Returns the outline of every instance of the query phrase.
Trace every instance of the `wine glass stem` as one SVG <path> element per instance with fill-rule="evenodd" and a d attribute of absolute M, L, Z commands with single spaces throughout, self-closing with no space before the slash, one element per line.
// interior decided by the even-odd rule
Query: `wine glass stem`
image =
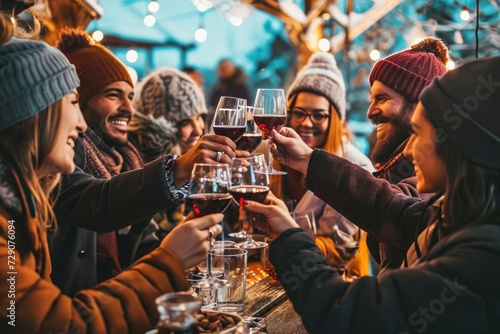
<path fill-rule="evenodd" d="M 270 137 L 268 140 L 268 169 L 269 171 L 273 171 L 273 159 L 271 151 L 271 147 L 272 141 Z"/>

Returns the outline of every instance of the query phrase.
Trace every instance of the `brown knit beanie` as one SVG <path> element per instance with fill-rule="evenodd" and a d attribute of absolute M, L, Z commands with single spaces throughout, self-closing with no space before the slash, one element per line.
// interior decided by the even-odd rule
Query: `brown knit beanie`
<path fill-rule="evenodd" d="M 80 95 L 80 105 L 84 106 L 88 100 L 98 93 L 111 83 L 118 81 L 124 81 L 128 83 L 133 87 L 133 82 L 123 63 L 109 51 L 84 31 L 72 29 L 67 29 L 62 31 L 57 47 L 62 51 L 72 64 L 74 64 L 81 83 L 78 91 Z"/>
<path fill-rule="evenodd" d="M 370 74 L 369 79 L 371 87 L 374 81 L 379 81 L 390 88 L 402 95 L 410 102 L 417 102 L 421 92 L 433 79 L 446 73 L 446 64 L 449 59 L 447 46 L 441 40 L 431 37 L 429 37 L 405 50 L 390 55 L 375 64 Z"/>
<path fill-rule="evenodd" d="M 317 52 L 310 57 L 308 64 L 299 71 L 295 79 L 290 86 L 287 93 L 287 102 L 301 92 L 310 92 L 324 97 L 335 107 L 339 114 L 341 120 L 345 119 L 346 111 L 346 91 L 343 77 L 341 72 L 337 66 L 335 59 L 332 54 L 321 52 Z"/>
<path fill-rule="evenodd" d="M 152 115 L 156 118 L 163 116 L 166 120 L 175 124 L 184 119 L 196 115 L 206 113 L 206 105 L 203 93 L 197 84 L 185 73 L 173 68 L 166 67 L 157 70 L 146 77 L 137 85 L 135 98 L 133 103 L 136 110 L 146 115 Z"/>
<path fill-rule="evenodd" d="M 420 97 L 421 102 L 424 107 L 429 118 L 433 120 L 437 127 L 443 130 L 456 147 L 466 157 L 478 165 L 500 171 L 500 114 L 499 110 L 500 102 L 500 57 L 493 57 L 471 61 L 447 73 L 443 76 L 434 80 L 422 93 Z"/>

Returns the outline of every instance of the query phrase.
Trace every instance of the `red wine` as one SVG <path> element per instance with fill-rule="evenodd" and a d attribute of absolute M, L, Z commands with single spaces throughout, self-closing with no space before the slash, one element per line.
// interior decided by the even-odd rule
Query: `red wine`
<path fill-rule="evenodd" d="M 246 129 L 246 126 L 240 126 L 218 125 L 214 125 L 213 128 L 215 134 L 225 136 L 229 138 L 235 142 L 239 140 L 243 135 Z"/>
<path fill-rule="evenodd" d="M 269 115 L 265 114 L 267 115 L 254 115 L 254 120 L 264 134 L 268 137 L 270 137 L 270 136 L 272 129 L 276 129 L 278 131 L 286 123 L 287 117 L 286 115 Z"/>
<path fill-rule="evenodd" d="M 236 201 L 241 205 L 243 200 L 249 200 L 258 202 L 262 203 L 265 199 L 269 191 L 269 187 L 265 186 L 247 185 L 237 186 L 231 187 L 229 191 Z"/>
<path fill-rule="evenodd" d="M 214 213 L 222 213 L 227 207 L 231 201 L 232 198 L 230 194 L 222 193 L 209 193 L 207 194 L 197 194 L 189 195 L 188 199 L 192 207 L 193 212 L 196 217 L 198 217 Z"/>
<path fill-rule="evenodd" d="M 251 153 L 252 152 L 259 146 L 262 141 L 262 135 L 258 133 L 254 133 L 250 132 L 251 133 L 244 133 L 242 137 L 236 142 L 235 142 L 238 150 L 245 150 Z"/>

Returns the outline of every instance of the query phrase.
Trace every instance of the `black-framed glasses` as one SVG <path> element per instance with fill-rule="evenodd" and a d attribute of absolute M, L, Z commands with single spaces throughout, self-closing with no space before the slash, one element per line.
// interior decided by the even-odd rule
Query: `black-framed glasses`
<path fill-rule="evenodd" d="M 302 122 L 308 117 L 314 125 L 322 125 L 325 121 L 326 119 L 330 118 L 330 115 L 322 112 L 317 112 L 307 113 L 301 110 L 298 110 L 294 109 L 289 112 L 289 117 L 291 121 L 300 122 Z"/>

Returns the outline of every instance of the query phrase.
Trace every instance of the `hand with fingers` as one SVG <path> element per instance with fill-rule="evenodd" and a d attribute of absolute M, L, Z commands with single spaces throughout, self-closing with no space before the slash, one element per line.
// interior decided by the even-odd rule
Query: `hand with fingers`
<path fill-rule="evenodd" d="M 195 146 L 188 151 L 188 152 L 177 159 L 174 164 L 174 181 L 177 188 L 189 181 L 193 167 L 195 163 L 222 163 L 231 164 L 232 158 L 236 156 L 236 146 L 233 141 L 226 137 L 212 134 L 207 134 L 202 137 Z"/>
<path fill-rule="evenodd" d="M 212 245 L 216 236 L 222 232 L 222 228 L 219 224 L 223 218 L 223 214 L 212 214 L 196 218 L 190 213 L 183 222 L 174 228 L 161 242 L 160 247 L 168 248 L 178 256 L 185 269 L 191 268 L 207 258 L 208 252 Z"/>
<path fill-rule="evenodd" d="M 265 226 L 258 226 L 259 228 L 264 229 L 269 236 L 274 239 L 287 230 L 293 228 L 299 228 L 299 226 L 290 215 L 288 209 L 283 201 L 270 192 L 269 193 L 264 204 L 252 201 L 244 201 L 243 204 L 244 209 L 250 212 L 261 214 L 265 221 Z"/>
<path fill-rule="evenodd" d="M 279 133 L 275 130 L 272 131 L 272 135 L 273 141 L 270 148 L 273 157 L 281 163 L 290 167 L 306 175 L 310 158 L 313 151 L 307 144 L 303 142 L 299 135 L 292 129 L 288 127 L 284 127 L 280 129 Z"/>

